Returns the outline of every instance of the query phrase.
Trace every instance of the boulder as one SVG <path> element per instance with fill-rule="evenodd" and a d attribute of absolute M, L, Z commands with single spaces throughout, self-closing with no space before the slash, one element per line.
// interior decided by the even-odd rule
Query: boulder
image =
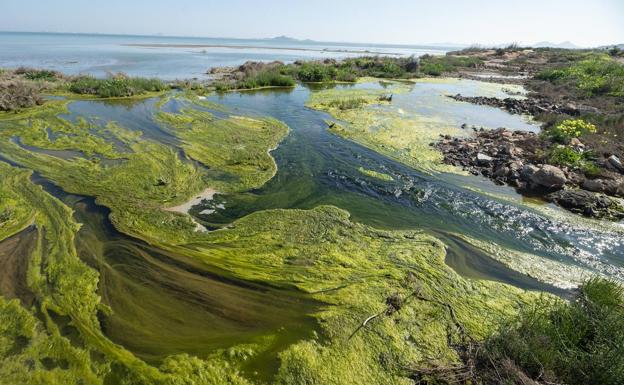
<path fill-rule="evenodd" d="M 529 181 L 533 175 L 537 172 L 539 168 L 537 166 L 530 164 L 526 164 L 528 165 L 524 165 L 520 171 L 520 175 L 521 179 Z"/>
<path fill-rule="evenodd" d="M 510 173 L 510 169 L 509 168 L 505 166 L 501 166 L 496 169 L 493 175 L 496 178 L 502 178 L 506 176 Z"/>
<path fill-rule="evenodd" d="M 598 179 L 587 179 L 583 182 L 582 187 L 583 189 L 594 192 L 604 192 L 605 188 L 605 185 L 604 180 Z"/>
<path fill-rule="evenodd" d="M 583 190 L 562 190 L 549 194 L 546 198 L 573 212 L 577 212 L 589 217 L 604 218 L 618 220 L 624 217 L 624 209 L 615 201 L 605 195 Z"/>
<path fill-rule="evenodd" d="M 563 171 L 557 167 L 550 165 L 544 165 L 536 171 L 530 178 L 531 182 L 540 187 L 551 189 L 559 189 L 563 187 L 567 181 L 567 179 Z"/>

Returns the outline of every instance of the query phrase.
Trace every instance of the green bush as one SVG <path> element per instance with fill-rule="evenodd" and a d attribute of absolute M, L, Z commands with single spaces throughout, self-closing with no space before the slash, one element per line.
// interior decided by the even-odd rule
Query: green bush
<path fill-rule="evenodd" d="M 597 129 L 595 125 L 582 119 L 566 119 L 554 127 L 544 132 L 546 135 L 556 142 L 566 144 L 573 138 L 579 138 L 587 134 L 596 133 Z"/>
<path fill-rule="evenodd" d="M 346 110 L 355 109 L 367 104 L 368 104 L 367 99 L 360 97 L 352 97 L 354 98 L 349 98 L 332 100 L 327 106 L 332 107 L 342 110 Z"/>
<path fill-rule="evenodd" d="M 537 79 L 546 80 L 552 82 L 559 82 L 565 80 L 571 81 L 577 89 L 589 96 L 599 95 L 620 96 L 624 96 L 624 65 L 607 55 L 599 55 L 578 62 L 569 66 L 562 68 L 545 70 L 536 75 Z"/>
<path fill-rule="evenodd" d="M 562 146 L 557 146 L 551 150 L 549 160 L 550 163 L 555 165 L 573 167 L 579 167 L 584 158 L 582 154 L 568 147 Z"/>
<path fill-rule="evenodd" d="M 52 82 L 57 81 L 60 76 L 57 72 L 48 70 L 39 70 L 27 68 L 19 68 L 14 72 L 17 74 L 23 75 L 26 79 L 30 80 L 39 81 L 48 81 Z"/>
<path fill-rule="evenodd" d="M 324 65 L 320 63 L 310 62 L 305 62 L 298 67 L 296 75 L 298 79 L 304 82 L 325 82 L 333 80 L 336 78 L 337 72 L 336 68 L 330 65 Z"/>
<path fill-rule="evenodd" d="M 482 63 L 482 59 L 474 57 L 466 57 L 451 55 L 439 56 L 425 55 L 421 57 L 420 64 L 420 71 L 425 74 L 433 76 L 441 76 L 443 73 L 456 71 L 463 68 L 476 68 Z"/>
<path fill-rule="evenodd" d="M 136 78 L 131 78 L 119 74 L 105 79 L 100 79 L 89 76 L 81 76 L 74 79 L 70 82 L 69 89 L 72 93 L 94 95 L 105 98 L 116 97 L 126 97 L 143 94 L 147 92 L 156 92 L 165 90 L 166 86 L 160 79 Z"/>
<path fill-rule="evenodd" d="M 236 89 L 252 89 L 264 87 L 291 87 L 296 85 L 295 80 L 289 75 L 280 73 L 279 69 L 275 68 L 270 68 L 255 72 L 251 72 L 243 77 L 243 79 L 238 81 L 222 81 L 215 83 L 215 89 L 221 92 Z"/>
<path fill-rule="evenodd" d="M 564 383 L 570 385 L 586 385 L 590 384 L 611 385 L 621 384 L 624 377 L 624 297 L 622 287 L 618 284 L 604 279 L 594 278 L 584 283 L 570 302 L 545 298 L 533 306 L 528 306 L 522 309 L 517 319 L 504 327 L 494 336 L 487 340 L 479 354 L 479 361 L 481 365 L 481 377 L 496 379 L 493 383 L 517 383 L 501 377 L 510 371 L 505 369 L 513 366 L 516 377 L 526 376 L 541 383 Z"/>

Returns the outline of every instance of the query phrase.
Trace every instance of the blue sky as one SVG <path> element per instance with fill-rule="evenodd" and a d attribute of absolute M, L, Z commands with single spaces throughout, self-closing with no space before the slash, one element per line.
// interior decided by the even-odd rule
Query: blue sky
<path fill-rule="evenodd" d="M 414 0 L 262 0 L 258 1 L 244 0 L 215 1 L 210 0 L 0 0 L 0 30 L 13 31 L 91 32 L 129 34 L 157 34 L 192 36 L 259 38 L 281 35 L 318 40 L 335 41 L 411 44 L 444 42 L 494 44 L 513 42 L 532 43 L 545 40 L 556 42 L 569 40 L 579 45 L 590 46 L 624 42 L 624 0 L 496 0 L 467 1 L 435 0 L 420 1 Z"/>

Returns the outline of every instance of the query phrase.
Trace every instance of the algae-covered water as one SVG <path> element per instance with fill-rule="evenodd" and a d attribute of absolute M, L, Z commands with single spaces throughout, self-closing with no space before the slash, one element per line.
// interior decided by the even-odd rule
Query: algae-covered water
<path fill-rule="evenodd" d="M 306 106 L 312 94 L 325 89 L 299 86 L 294 89 L 233 93 L 209 96 L 206 104 L 189 107 L 212 112 L 217 118 L 228 115 L 267 116 L 284 122 L 291 131 L 271 154 L 277 165 L 276 175 L 260 188 L 245 192 L 217 194 L 214 200 L 193 207 L 189 213 L 207 229 L 228 228 L 233 221 L 266 209 L 308 209 L 331 204 L 350 212 L 351 220 L 382 229 L 411 229 L 424 231 L 442 241 L 447 248 L 446 263 L 465 277 L 508 283 L 524 289 L 549 291 L 562 295 L 586 274 L 597 273 L 624 280 L 624 249 L 621 226 L 580 219 L 548 205 L 525 200 L 509 187 L 497 186 L 482 178 L 407 166 L 398 153 L 375 150 L 329 131 L 327 123 L 336 117 Z M 39 174 L 31 179 L 73 209 L 75 220 L 82 224 L 75 241 L 79 257 L 100 273 L 98 293 L 111 310 L 97 312 L 103 334 L 147 362 L 158 365 L 165 357 L 183 352 L 203 358 L 220 349 L 254 343 L 264 347 L 241 368 L 251 378 L 268 379 L 278 368 L 277 353 L 297 341 L 314 337 L 319 329 L 314 314 L 327 305 L 295 288 L 240 279 L 210 263 L 210 254 L 200 261 L 171 249 L 152 245 L 117 231 L 109 219 L 110 211 L 90 197 L 68 194 Z M 400 132 L 424 130 L 417 125 L 426 121 L 425 145 L 439 133 L 470 134 L 470 129 L 458 128 L 463 124 L 488 129 L 502 126 L 513 129 L 539 131 L 539 126 L 526 117 L 509 114 L 501 110 L 453 101 L 444 95 L 460 93 L 464 95 L 506 96 L 504 89 L 477 81 L 453 80 L 416 82 L 395 95 L 391 105 L 374 107 L 390 116 L 403 116 L 407 120 Z M 185 159 L 181 140 L 156 121 L 155 112 L 160 101 L 159 97 L 125 103 L 94 101 L 72 101 L 64 118 L 75 123 L 81 117 L 100 124 L 112 121 L 129 130 L 142 132 L 144 138 L 175 149 Z M 385 89 L 387 84 L 373 81 L 353 86 L 333 86 L 332 92 Z M 183 98 L 172 98 L 161 107 L 168 112 L 179 112 L 191 104 Z M 83 157 L 79 152 L 58 152 L 45 154 L 60 157 Z M 24 244 L 8 238 L 0 246 L 10 247 L 8 241 L 24 250 Z M 112 141 L 121 150 L 125 143 Z M 388 132 L 389 139 L 401 134 Z"/>

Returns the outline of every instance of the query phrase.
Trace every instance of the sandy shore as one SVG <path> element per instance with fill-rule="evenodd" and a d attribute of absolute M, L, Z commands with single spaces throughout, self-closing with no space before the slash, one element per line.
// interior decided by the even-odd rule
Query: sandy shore
<path fill-rule="evenodd" d="M 121 45 L 125 46 L 151 48 L 219 48 L 242 49 L 259 49 L 274 50 L 297 51 L 325 52 L 338 53 L 370 54 L 400 56 L 400 53 L 384 52 L 379 51 L 361 50 L 332 49 L 326 48 L 321 49 L 313 48 L 291 47 L 260 46 L 248 45 L 232 45 L 210 44 L 170 44 L 162 43 L 164 44 L 156 43 L 130 43 Z"/>
<path fill-rule="evenodd" d="M 217 191 L 211 188 L 207 188 L 196 196 L 190 200 L 182 204 L 173 207 L 165 208 L 166 211 L 182 213 L 183 214 L 188 214 L 191 208 L 199 204 L 204 200 L 212 200 Z M 193 218 L 191 217 L 196 226 L 195 231 L 201 231 L 203 232 L 208 231 L 204 226 L 199 223 Z"/>

